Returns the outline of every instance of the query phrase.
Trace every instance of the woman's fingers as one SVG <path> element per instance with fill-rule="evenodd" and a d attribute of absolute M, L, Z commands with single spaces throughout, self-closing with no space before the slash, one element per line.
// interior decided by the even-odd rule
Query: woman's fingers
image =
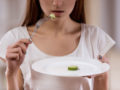
<path fill-rule="evenodd" d="M 85 77 L 90 78 L 94 78 L 95 76 L 96 75 L 92 75 L 90 76 L 82 76 Z"/>
<path fill-rule="evenodd" d="M 17 46 L 21 47 L 23 53 L 26 54 L 26 49 L 27 51 L 28 45 L 32 42 L 27 39 L 23 39 L 23 41 L 21 40 L 18 44 Z"/>
<path fill-rule="evenodd" d="M 15 48 L 10 48 L 8 51 L 8 53 L 15 53 L 20 55 L 21 58 L 23 55 L 24 55 L 21 48 L 19 47 Z"/>
<path fill-rule="evenodd" d="M 6 57 L 7 61 L 6 59 L 7 63 L 7 71 L 8 69 L 7 73 L 14 74 L 10 72 L 15 72 L 15 74 L 17 70 L 18 70 L 24 59 L 25 55 L 27 49 L 29 44 L 31 43 L 30 40 L 26 39 L 23 39 L 17 42 L 12 45 L 8 46 L 6 54 Z"/>
<path fill-rule="evenodd" d="M 98 58 L 102 63 L 108 63 L 109 65 L 109 63 L 108 59 L 104 56 L 99 55 Z M 93 78 L 99 75 L 90 75 L 92 76 L 84 76 L 88 78 Z M 104 75 L 105 73 L 101 74 L 100 75 Z"/>
<path fill-rule="evenodd" d="M 6 56 L 6 58 L 9 60 L 7 61 L 12 60 L 19 60 L 19 54 L 15 53 L 8 53 Z"/>
<path fill-rule="evenodd" d="M 109 60 L 104 56 L 99 55 L 98 58 L 102 63 L 108 63 L 109 65 Z"/>
<path fill-rule="evenodd" d="M 19 47 L 20 44 L 24 44 L 27 48 L 28 44 L 30 44 L 31 42 L 29 39 L 22 39 L 14 44 L 14 45 L 11 45 L 11 48 L 16 48 L 16 47 Z M 22 45 L 23 46 L 23 45 Z M 24 47 L 23 47 L 24 48 Z"/>
<path fill-rule="evenodd" d="M 7 48 L 10 49 L 8 48 L 12 49 L 20 47 L 21 48 L 23 53 L 25 54 L 28 46 L 31 42 L 30 40 L 26 39 L 21 39 L 21 40 L 10 46 Z"/>
<path fill-rule="evenodd" d="M 24 54 L 26 54 L 27 47 L 24 43 L 21 43 L 17 46 L 19 46 Z"/>
<path fill-rule="evenodd" d="M 27 39 L 22 39 L 14 44 L 15 44 L 8 47 L 8 49 L 7 49 L 7 54 L 8 56 L 7 56 L 7 59 L 8 57 L 12 59 L 12 56 L 14 60 L 16 58 L 18 60 L 18 59 L 23 59 L 25 54 L 26 54 L 26 50 L 27 50 L 28 44 L 30 44 L 32 42 Z M 19 54 L 19 57 L 18 57 Z M 8 55 L 8 54 L 10 54 Z M 10 56 L 9 55 L 10 55 Z M 15 55 L 15 56 L 14 56 Z"/>

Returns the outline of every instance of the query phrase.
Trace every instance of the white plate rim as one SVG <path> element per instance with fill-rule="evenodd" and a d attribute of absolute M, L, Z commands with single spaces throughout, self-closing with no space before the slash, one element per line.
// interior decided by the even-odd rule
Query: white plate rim
<path fill-rule="evenodd" d="M 90 75 L 80 76 L 73 76 L 69 75 L 71 76 L 67 75 L 68 76 L 64 75 L 60 75 L 52 74 L 44 72 L 40 72 L 34 69 L 34 65 L 38 63 L 39 62 L 44 62 L 51 59 L 55 59 L 54 60 L 59 58 L 60 59 L 67 58 L 68 59 L 73 58 L 78 60 L 79 59 L 86 59 L 82 57 L 51 57 L 53 58 L 48 58 L 37 61 L 32 64 L 32 69 L 37 72 L 40 73 L 53 76 L 60 77 L 86 77 Z M 91 75 L 96 76 L 97 76 L 106 72 L 110 69 L 110 65 L 106 63 L 103 63 L 96 59 L 86 58 L 88 59 L 83 61 L 89 63 L 87 62 L 94 62 L 98 63 L 102 65 L 102 67 L 106 67 L 106 68 L 103 72 L 95 73 L 97 74 L 92 74 L 89 76 L 93 76 Z M 92 60 L 93 61 L 91 61 L 91 60 Z"/>

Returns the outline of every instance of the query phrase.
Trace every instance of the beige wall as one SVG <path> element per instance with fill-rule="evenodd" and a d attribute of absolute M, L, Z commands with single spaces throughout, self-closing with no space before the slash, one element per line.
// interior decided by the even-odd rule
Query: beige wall
<path fill-rule="evenodd" d="M 0 0 L 0 39 L 5 33 L 5 32 L 9 31 L 8 30 L 21 24 L 23 15 L 24 11 L 25 13 L 25 8 L 26 0 Z"/>
<path fill-rule="evenodd" d="M 109 51 L 108 56 L 110 61 L 111 67 L 110 73 L 109 77 L 110 75 L 109 81 L 110 79 L 110 90 L 120 90 L 120 76 L 119 78 L 120 74 L 120 70 L 119 72 L 120 66 L 120 24 L 119 26 L 120 20 L 120 0 L 86 0 L 86 10 L 88 23 L 91 24 L 96 25 L 100 27 L 112 37 L 116 42 L 116 43 L 115 47 L 111 50 Z"/>
<path fill-rule="evenodd" d="M 100 4 L 100 0 L 85 0 L 85 6 L 86 14 L 87 22 L 88 24 L 99 25 L 99 21 L 100 21 L 98 17 L 100 17 L 100 13 L 99 15 L 101 8 L 99 8 L 100 6 L 99 2 Z"/>
<path fill-rule="evenodd" d="M 120 4 L 119 6 L 120 0 L 85 0 L 86 3 L 85 8 L 86 6 L 86 11 L 87 23 L 90 24 L 96 25 L 100 27 L 106 32 L 115 40 L 116 40 L 117 44 L 116 42 L 116 47 L 120 49 L 120 24 L 119 26 L 120 20 L 120 12 L 119 8 L 120 10 Z"/>
<path fill-rule="evenodd" d="M 25 0 L 0 0 L 0 40 L 2 36 L 10 29 L 17 26 L 21 23 L 22 19 L 22 16 L 25 10 L 25 2 L 26 4 Z M 5 87 L 6 87 L 5 74 L 5 66 L 1 60 L 0 61 L 0 90 L 6 90 Z"/>

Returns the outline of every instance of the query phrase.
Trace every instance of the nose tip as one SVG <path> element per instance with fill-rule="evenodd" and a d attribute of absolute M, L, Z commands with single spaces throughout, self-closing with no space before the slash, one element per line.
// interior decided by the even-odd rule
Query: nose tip
<path fill-rule="evenodd" d="M 53 4 L 54 6 L 58 6 L 58 7 L 62 5 L 63 1 L 62 3 L 62 0 L 53 0 Z"/>

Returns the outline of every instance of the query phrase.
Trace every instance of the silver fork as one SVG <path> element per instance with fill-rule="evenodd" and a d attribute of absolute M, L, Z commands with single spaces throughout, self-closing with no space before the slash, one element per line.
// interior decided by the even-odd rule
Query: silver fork
<path fill-rule="evenodd" d="M 29 39 L 31 42 L 34 35 L 37 31 L 40 26 L 41 25 L 45 22 L 49 20 L 50 18 L 51 17 L 47 17 L 39 20 L 38 21 L 35 25 L 35 27 L 34 31 L 33 31 L 31 36 L 30 37 Z"/>

